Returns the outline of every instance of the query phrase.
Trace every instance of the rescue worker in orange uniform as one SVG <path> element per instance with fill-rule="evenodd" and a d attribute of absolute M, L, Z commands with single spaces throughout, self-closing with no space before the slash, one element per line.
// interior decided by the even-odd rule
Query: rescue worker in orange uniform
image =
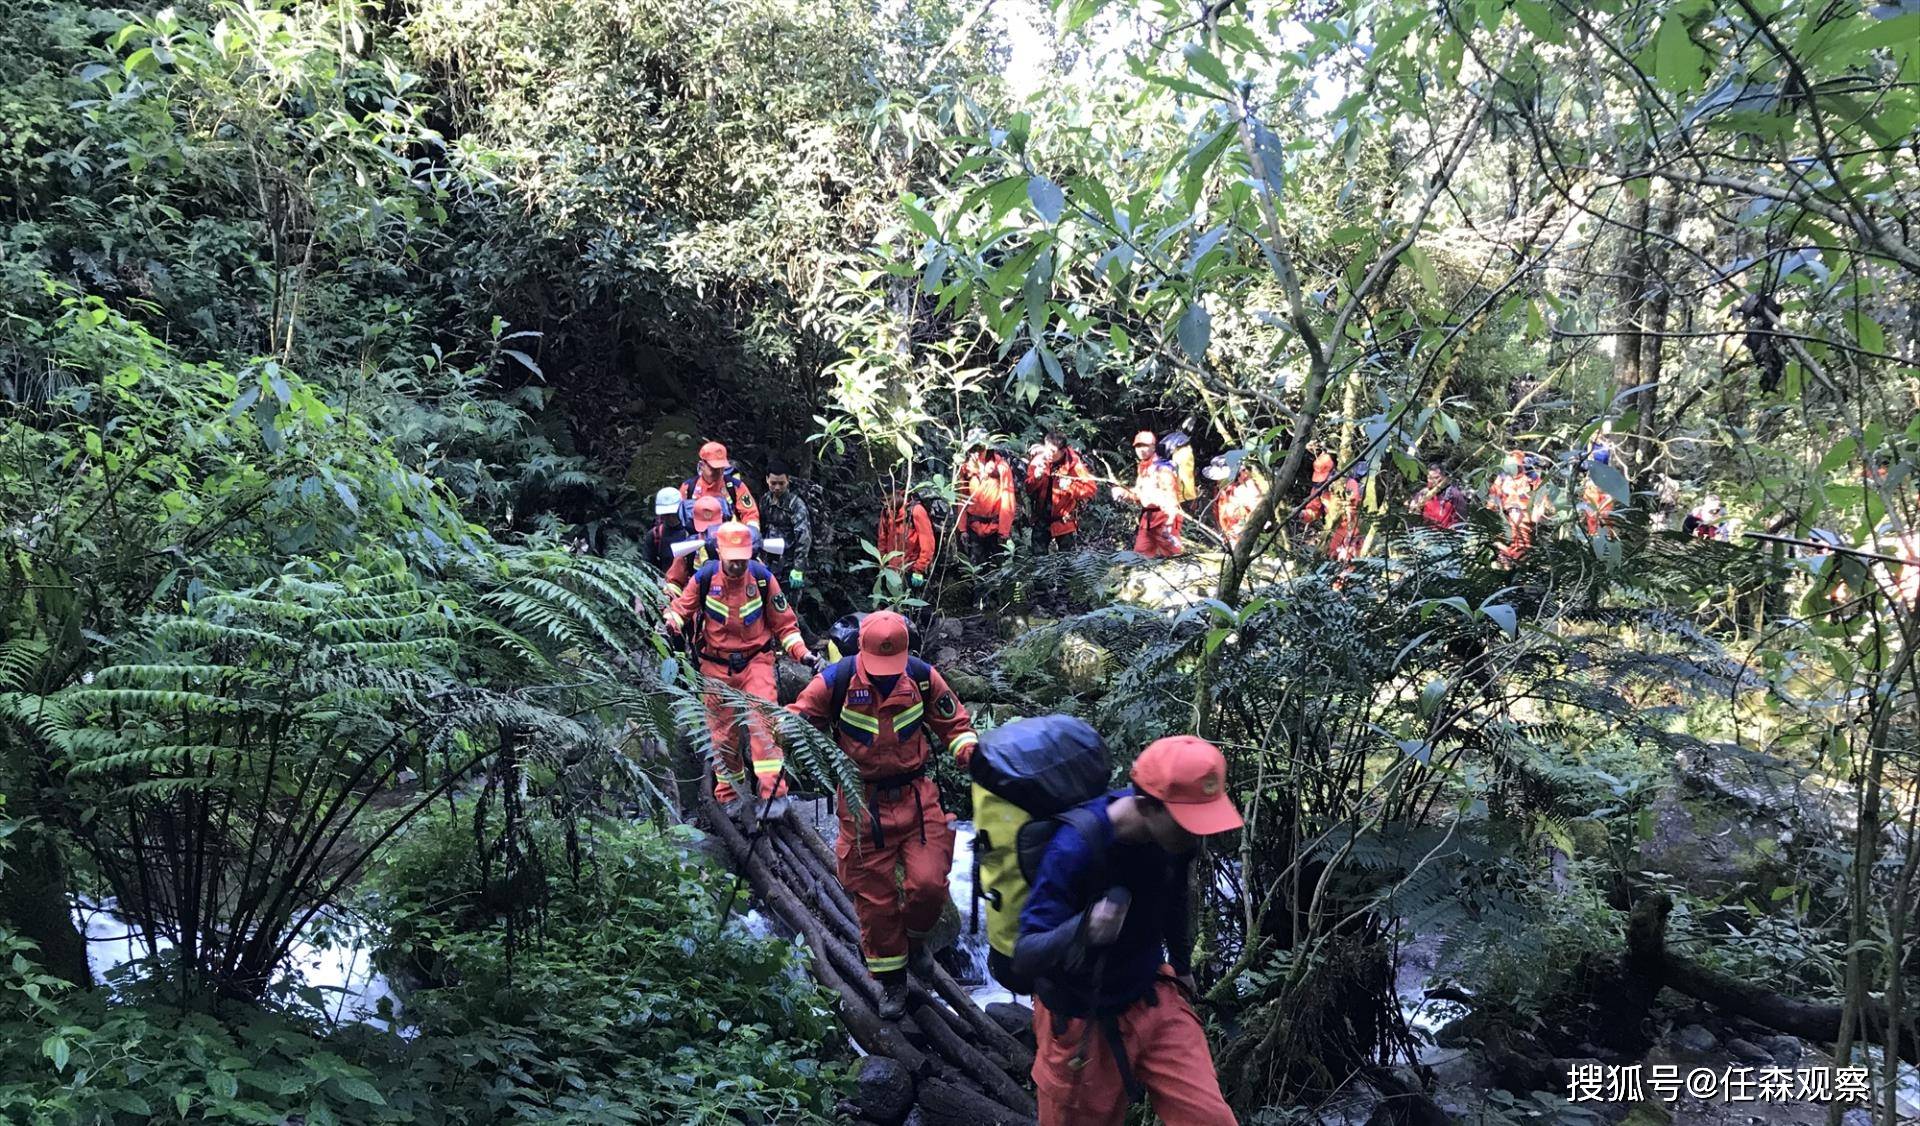
<path fill-rule="evenodd" d="M 700 448 L 696 475 L 685 480 L 680 489 L 683 498 L 693 502 L 704 496 L 717 497 L 721 502 L 725 519 L 743 522 L 757 529 L 761 523 L 759 510 L 747 485 L 734 469 L 727 448 L 717 441 L 709 441 Z"/>
<path fill-rule="evenodd" d="M 1326 493 L 1332 486 L 1328 485 L 1335 470 L 1335 461 L 1331 453 L 1323 450 L 1316 455 L 1313 466 L 1309 498 L 1301 508 L 1300 519 L 1303 529 L 1310 529 L 1324 516 L 1326 505 Z"/>
<path fill-rule="evenodd" d="M 838 877 L 856 906 L 865 963 L 883 987 L 881 1019 L 894 1020 L 904 1015 L 908 969 L 929 974 L 934 966 L 925 942 L 948 901 L 948 875 L 954 854 L 954 835 L 939 802 L 939 792 L 928 772 L 934 751 L 944 748 L 966 768 L 978 741 L 967 710 L 937 669 L 909 653 L 909 623 L 896 612 L 879 610 L 860 623 L 858 651 L 819 672 L 788 710 L 832 735 L 858 771 L 863 791 L 859 810 L 839 795 L 840 828 L 836 849 Z"/>
<path fill-rule="evenodd" d="M 724 521 L 723 506 L 717 497 L 703 496 L 692 504 L 693 535 L 704 541 L 703 546 L 691 553 L 675 558 L 666 571 L 663 589 L 669 602 L 678 597 L 686 584 L 700 567 L 713 559 L 711 537 L 712 531 Z"/>
<path fill-rule="evenodd" d="M 1227 455 L 1215 458 L 1202 472 L 1203 476 L 1220 484 L 1214 503 L 1215 519 L 1229 551 L 1237 546 L 1244 527 L 1266 495 L 1266 483 L 1255 474 L 1251 465 L 1242 456 L 1236 471 Z"/>
<path fill-rule="evenodd" d="M 1527 471 L 1524 452 L 1516 450 L 1509 453 L 1503 464 L 1502 472 L 1495 477 L 1489 487 L 1488 506 L 1502 515 L 1507 527 L 1507 541 L 1498 547 L 1499 561 L 1509 566 L 1524 556 L 1532 545 L 1535 520 L 1535 481 Z"/>
<path fill-rule="evenodd" d="M 1034 508 L 1033 546 L 1036 554 L 1043 554 L 1056 545 L 1065 550 L 1073 549 L 1078 530 L 1078 509 L 1097 494 L 1097 483 L 1081 457 L 1071 446 L 1062 432 L 1055 430 L 1032 452 L 1026 469 L 1026 486 Z"/>
<path fill-rule="evenodd" d="M 1450 478 L 1446 470 L 1441 465 L 1428 466 L 1425 487 L 1409 499 L 1409 510 L 1418 513 L 1428 528 L 1437 531 L 1452 531 L 1465 522 L 1469 498 Z"/>
<path fill-rule="evenodd" d="M 1135 553 L 1151 558 L 1173 557 L 1180 553 L 1183 516 L 1180 506 L 1178 480 L 1172 463 L 1158 454 L 1158 441 L 1151 431 L 1141 430 L 1133 438 L 1133 448 L 1137 461 L 1135 485 L 1131 488 L 1113 487 L 1114 500 L 1140 507 L 1141 512 L 1133 546 Z"/>
<path fill-rule="evenodd" d="M 685 642 L 703 674 L 730 687 L 773 704 L 777 702 L 775 650 L 783 649 L 793 659 L 818 666 L 800 633 L 798 622 L 776 577 L 764 565 L 751 560 L 755 545 L 753 530 L 742 522 L 730 521 L 719 525 L 712 534 L 718 559 L 703 564 L 672 603 L 665 616 L 669 635 Z M 751 710 L 743 717 L 716 692 L 704 697 L 712 743 L 717 754 L 715 796 L 724 806 L 756 797 L 768 802 L 763 816 L 777 817 L 785 814 L 787 785 L 783 772 L 783 756 L 763 717 Z M 744 718 L 748 728 L 753 781 L 750 785 L 739 747 L 739 722 Z"/>
<path fill-rule="evenodd" d="M 876 543 L 886 569 L 905 573 L 912 588 L 916 590 L 924 586 L 933 564 L 936 544 L 932 522 L 925 505 L 916 497 L 897 489 L 889 495 L 881 515 Z"/>
<path fill-rule="evenodd" d="M 1598 484 L 1590 472 L 1583 482 L 1577 510 L 1581 516 L 1588 537 L 1596 537 L 1603 528 L 1612 533 L 1616 503 L 1612 495 Z M 1611 465 L 1611 449 L 1603 445 L 1594 447 L 1589 459 L 1590 463 L 1596 465 Z"/>
<path fill-rule="evenodd" d="M 1231 1126 L 1236 1120 L 1221 1093 L 1204 1030 L 1192 1006 L 1192 933 L 1189 900 L 1190 857 L 1200 839 L 1240 828 L 1243 822 L 1226 790 L 1226 762 L 1220 749 L 1198 737 L 1181 735 L 1155 740 L 1131 767 L 1132 788 L 1102 795 L 1079 808 L 1093 814 L 1057 828 L 1036 869 L 1014 953 L 1015 971 L 1035 981 L 1033 1028 L 1038 1043 L 1032 1068 L 1040 1126 L 1121 1126 L 1131 1103 L 1146 1098 L 1160 1121 L 1178 1126 Z"/>
<path fill-rule="evenodd" d="M 1005 455 L 991 448 L 983 436 L 974 438 L 969 444 L 969 452 L 957 475 L 957 489 L 962 508 L 963 543 L 969 561 L 978 565 L 998 555 L 1011 533 L 1017 501 L 1012 468 Z"/>
<path fill-rule="evenodd" d="M 1364 503 L 1364 482 L 1368 473 L 1367 463 L 1359 462 L 1349 474 L 1330 488 L 1326 494 L 1329 500 L 1327 510 L 1332 527 L 1328 543 L 1328 553 L 1331 558 L 1349 562 L 1358 557 L 1364 544 L 1364 536 L 1361 525 L 1361 516 Z"/>

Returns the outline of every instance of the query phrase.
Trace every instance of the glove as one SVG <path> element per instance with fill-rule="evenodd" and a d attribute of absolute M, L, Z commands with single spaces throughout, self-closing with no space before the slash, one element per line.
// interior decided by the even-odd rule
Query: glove
<path fill-rule="evenodd" d="M 926 583 L 926 575 L 917 571 L 911 574 L 909 582 L 911 587 L 916 590 L 923 588 Z"/>
<path fill-rule="evenodd" d="M 795 570 L 789 572 L 787 579 L 785 584 L 788 590 L 795 592 L 801 590 L 804 584 L 804 576 L 802 572 Z"/>
<path fill-rule="evenodd" d="M 828 666 L 826 661 L 821 655 L 817 654 L 809 654 L 806 663 L 812 671 L 817 674 L 823 671 Z"/>

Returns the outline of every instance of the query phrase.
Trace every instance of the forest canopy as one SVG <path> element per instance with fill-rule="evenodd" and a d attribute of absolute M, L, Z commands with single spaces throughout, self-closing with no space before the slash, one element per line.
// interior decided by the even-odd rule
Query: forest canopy
<path fill-rule="evenodd" d="M 1906 1121 L 1920 1111 L 1920 964 L 1920 637 L 1920 4 L 1912 0 L 901 0 L 208 2 L 112 7 L 67 0 L 0 0 L 0 1118 L 33 1122 L 902 1121 L 1030 1113 L 1031 1028 L 1003 1032 L 977 920 L 915 988 L 911 1036 L 877 1019 L 853 909 L 833 879 L 831 794 L 863 809 L 863 764 L 842 739 L 784 711 L 848 615 L 899 610 L 982 736 L 1038 714 L 1083 718 L 1106 743 L 1116 790 L 1143 749 L 1175 733 L 1217 744 L 1244 824 L 1191 862 L 1193 996 L 1225 1098 L 1241 1121 L 1721 1121 L 1729 1097 L 1580 1096 L 1580 1068 L 1857 1069 L 1844 1094 L 1796 1091 L 1768 1121 Z M 709 442 L 760 502 L 766 604 L 799 617 L 768 692 L 725 680 L 679 632 L 665 490 L 695 497 Z M 728 770 L 735 713 L 809 810 L 734 827 L 705 778 Z M 970 841 L 975 787 L 940 745 L 926 774 Z M 897 1109 L 875 1103 L 877 1058 L 920 1062 Z M 963 847 L 945 923 L 979 914 Z M 984 532 L 981 466 L 1000 458 L 1009 482 Z M 1080 476 L 1065 502 L 1048 483 L 1069 446 Z"/>

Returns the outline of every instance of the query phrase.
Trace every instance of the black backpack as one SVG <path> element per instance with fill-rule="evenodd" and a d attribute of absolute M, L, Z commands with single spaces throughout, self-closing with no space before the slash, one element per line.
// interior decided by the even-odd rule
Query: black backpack
<path fill-rule="evenodd" d="M 1015 993 L 1032 993 L 1034 983 L 1013 972 L 1012 961 L 1021 914 L 1041 862 L 1061 824 L 1070 824 L 1088 840 L 1098 832 L 1098 813 L 1084 806 L 1107 792 L 1111 771 L 1109 753 L 1098 733 L 1081 718 L 1055 715 L 1018 720 L 985 733 L 971 758 L 975 827 L 975 895 L 986 900 L 989 911 L 989 968 L 995 979 Z"/>

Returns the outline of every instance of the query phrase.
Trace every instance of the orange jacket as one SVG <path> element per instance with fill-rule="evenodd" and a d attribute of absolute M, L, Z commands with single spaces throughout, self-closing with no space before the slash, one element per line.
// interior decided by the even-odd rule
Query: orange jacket
<path fill-rule="evenodd" d="M 1229 547 L 1236 544 L 1247 521 L 1264 498 L 1265 486 L 1251 471 L 1242 471 L 1237 480 L 1223 487 L 1218 493 L 1215 504 L 1216 520 Z"/>
<path fill-rule="evenodd" d="M 1532 516 L 1534 481 L 1525 473 L 1499 473 L 1489 486 L 1488 507 L 1507 515 L 1509 519 L 1522 518 L 1530 520 Z"/>
<path fill-rule="evenodd" d="M 760 528 L 760 511 L 748 487 L 736 474 L 724 474 L 719 484 L 709 484 L 703 473 L 684 480 L 680 490 L 681 496 L 690 504 L 704 496 L 714 496 L 721 499 L 726 518 L 748 524 L 756 528 Z"/>
<path fill-rule="evenodd" d="M 931 520 L 924 505 L 916 499 L 908 499 L 903 506 L 901 498 L 895 497 L 889 499 L 881 514 L 877 544 L 888 569 L 925 575 L 931 570 L 935 552 L 935 538 Z"/>
<path fill-rule="evenodd" d="M 775 642 L 796 660 L 808 660 L 811 654 L 800 633 L 796 617 L 774 574 L 762 564 L 753 561 L 738 579 L 728 579 L 717 560 L 703 564 L 671 604 L 666 615 L 670 628 L 679 633 L 699 616 L 699 652 L 722 655 L 753 654 L 775 647 Z"/>
<path fill-rule="evenodd" d="M 1034 501 L 1037 514 L 1049 521 L 1049 535 L 1056 537 L 1072 534 L 1077 531 L 1077 509 L 1096 495 L 1098 486 L 1078 452 L 1068 448 L 1051 467 L 1038 459 L 1029 462 L 1026 476 L 1027 488 Z"/>
<path fill-rule="evenodd" d="M 1589 536 L 1597 535 L 1602 527 L 1612 528 L 1613 514 L 1616 504 L 1612 495 L 1589 478 L 1582 487 L 1579 507 L 1584 519 L 1585 528 Z"/>
<path fill-rule="evenodd" d="M 982 451 L 967 458 L 960 470 L 957 487 L 964 504 L 963 528 L 970 533 L 1006 536 L 1011 534 L 1017 501 L 1011 467 L 1004 455 L 994 451 Z"/>
<path fill-rule="evenodd" d="M 927 765 L 932 748 L 924 733 L 928 727 L 964 768 L 978 742 L 968 711 L 936 668 L 916 659 L 909 662 L 907 673 L 896 678 L 890 691 L 882 698 L 856 656 L 844 659 L 815 676 L 788 710 L 833 735 L 843 752 L 853 761 L 862 780 L 870 781 L 917 772 Z M 831 714 L 834 681 L 845 677 L 845 696 L 839 716 Z"/>
<path fill-rule="evenodd" d="M 1178 478 L 1172 462 L 1157 456 L 1137 466 L 1136 481 L 1131 491 L 1133 499 L 1145 511 L 1157 510 L 1174 519 L 1176 535 L 1183 512 L 1180 507 Z"/>

